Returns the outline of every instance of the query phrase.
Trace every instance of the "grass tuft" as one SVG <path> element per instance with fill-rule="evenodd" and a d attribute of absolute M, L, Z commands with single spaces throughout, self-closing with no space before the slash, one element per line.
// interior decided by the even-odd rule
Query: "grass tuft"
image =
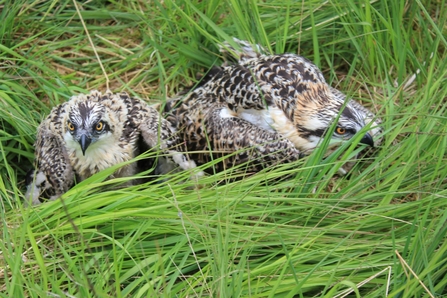
<path fill-rule="evenodd" d="M 447 295 L 447 248 L 446 233 L 447 207 L 446 126 L 447 72 L 447 5 L 442 1 L 315 1 L 237 0 L 97 1 L 77 2 L 79 14 L 73 1 L 0 1 L 0 194 L 1 198 L 0 291 L 2 297 L 144 297 L 151 296 L 184 297 L 220 296 L 227 297 L 436 297 Z M 59 200 L 28 209 L 24 203 L 24 175 L 32 166 L 36 128 L 52 107 L 66 101 L 72 95 L 92 89 L 126 91 L 151 103 L 161 102 L 190 86 L 213 65 L 222 63 L 217 45 L 234 37 L 261 44 L 273 53 L 292 52 L 306 56 L 320 67 L 329 83 L 368 107 L 383 119 L 383 145 L 358 158 L 360 148 L 348 143 L 326 157 L 322 149 L 295 163 L 280 165 L 253 175 L 241 176 L 242 168 L 204 177 L 199 187 L 189 180 L 189 172 L 173 174 L 155 182 L 124 188 L 113 188 L 126 179 L 105 180 L 113 168 L 100 173 L 75 186 Z M 352 160 L 356 163 L 347 176 L 339 177 L 336 170 Z"/>

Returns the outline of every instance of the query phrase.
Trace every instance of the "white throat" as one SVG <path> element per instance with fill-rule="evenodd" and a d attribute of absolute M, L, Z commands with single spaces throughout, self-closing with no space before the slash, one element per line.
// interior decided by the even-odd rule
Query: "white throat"
<path fill-rule="evenodd" d="M 84 155 L 78 142 L 75 141 L 70 133 L 66 132 L 64 136 L 64 139 L 66 143 L 67 152 L 72 162 L 72 165 L 77 173 L 84 179 L 91 175 L 96 173 L 118 163 L 119 163 L 129 160 L 134 157 L 132 148 L 133 144 L 127 144 L 124 148 L 120 146 L 118 140 L 116 140 L 111 132 L 108 132 L 100 137 L 96 142 L 90 144 Z"/>

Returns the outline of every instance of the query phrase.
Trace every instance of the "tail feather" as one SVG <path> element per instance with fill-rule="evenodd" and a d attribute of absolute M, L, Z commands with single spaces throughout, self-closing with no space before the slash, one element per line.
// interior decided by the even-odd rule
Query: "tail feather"
<path fill-rule="evenodd" d="M 223 55 L 227 63 L 231 61 L 232 62 L 244 61 L 245 60 L 259 58 L 260 55 L 268 54 L 268 52 L 265 48 L 260 45 L 256 44 L 252 44 L 246 41 L 240 40 L 236 38 L 233 38 L 233 42 L 238 46 L 236 48 L 228 42 L 226 40 L 220 47 L 220 51 Z"/>
<path fill-rule="evenodd" d="M 52 188 L 49 181 L 48 182 L 47 176 L 41 171 L 31 170 L 27 173 L 25 180 L 27 189 L 25 196 L 25 203 L 35 205 L 42 203 L 42 197 L 49 197 L 51 201 L 57 198 L 53 193 L 48 193 Z"/>

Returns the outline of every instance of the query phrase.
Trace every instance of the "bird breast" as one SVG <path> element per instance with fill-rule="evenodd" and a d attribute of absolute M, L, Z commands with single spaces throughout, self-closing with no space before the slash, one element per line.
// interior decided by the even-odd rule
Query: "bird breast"
<path fill-rule="evenodd" d="M 96 173 L 119 163 L 127 161 L 134 157 L 133 149 L 134 145 L 133 143 L 122 143 L 115 139 L 112 133 L 108 133 L 89 146 L 84 155 L 80 147 L 79 143 L 74 140 L 73 139 L 69 132 L 65 132 L 64 139 L 66 143 L 66 146 L 70 161 L 74 169 L 79 176 L 83 180 Z"/>

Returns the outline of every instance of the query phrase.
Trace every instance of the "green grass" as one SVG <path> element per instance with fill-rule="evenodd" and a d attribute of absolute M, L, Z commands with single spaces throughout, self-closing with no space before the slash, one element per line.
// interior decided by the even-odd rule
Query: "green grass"
<path fill-rule="evenodd" d="M 341 297 L 347 289 L 352 289 L 351 297 L 392 297 L 440 297 L 447 294 L 447 199 L 447 112 L 447 7 L 444 1 L 315 1 L 198 0 L 136 1 L 91 1 L 80 5 L 80 17 L 72 1 L 0 1 L 0 193 L 1 197 L 0 286 L 1 297 L 284 297 Z M 219 64 L 218 44 L 233 36 L 261 44 L 276 53 L 293 52 L 306 56 L 320 66 L 329 83 L 366 105 L 383 119 L 384 135 L 383 144 L 356 164 L 349 176 L 339 177 L 335 175 L 342 162 L 352 159 L 359 149 L 348 143 L 326 159 L 319 150 L 307 158 L 235 180 L 232 171 L 204 177 L 198 190 L 188 180 L 188 173 L 177 174 L 162 181 L 117 190 L 109 187 L 116 181 L 103 181 L 113 169 L 96 175 L 74 187 L 59 200 L 28 209 L 23 204 L 24 174 L 32 165 L 36 128 L 53 106 L 65 101 L 73 94 L 93 89 L 105 90 L 107 80 L 95 55 L 96 50 L 105 69 L 112 91 L 125 91 L 151 102 L 162 102 L 182 89 L 195 83 L 197 74 L 203 74 L 214 64 Z M 81 18 L 85 23 L 94 45 L 89 43 Z"/>

